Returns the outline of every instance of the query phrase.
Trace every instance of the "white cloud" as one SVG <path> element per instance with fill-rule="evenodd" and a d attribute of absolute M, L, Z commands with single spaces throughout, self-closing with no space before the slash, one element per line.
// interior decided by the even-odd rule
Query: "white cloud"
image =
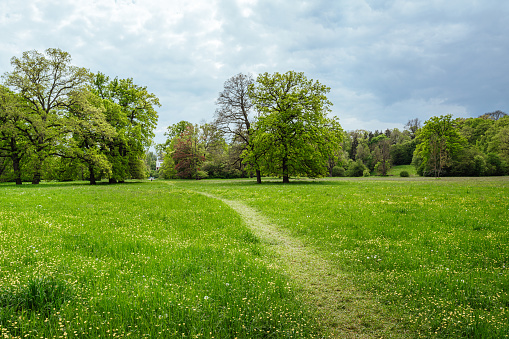
<path fill-rule="evenodd" d="M 194 122 L 212 119 L 216 100 L 225 80 L 238 73 L 284 72 L 289 70 L 304 71 L 307 76 L 331 87 L 330 99 L 334 103 L 333 112 L 339 116 L 346 129 L 382 129 L 399 126 L 415 116 L 425 120 L 431 116 L 450 113 L 460 116 L 475 116 L 498 109 L 509 111 L 509 100 L 507 96 L 509 64 L 505 61 L 509 50 L 508 23 L 509 2 L 462 0 L 441 1 L 435 0 L 391 0 L 286 1 L 256 0 L 115 0 L 80 1 L 76 0 L 1 0 L 0 5 L 0 29 L 3 34 L 0 44 L 0 73 L 11 70 L 9 60 L 27 50 L 58 47 L 71 53 L 75 64 L 121 78 L 132 77 L 136 83 L 147 87 L 161 99 L 160 120 L 157 137 L 161 138 L 166 125 L 183 120 Z"/>

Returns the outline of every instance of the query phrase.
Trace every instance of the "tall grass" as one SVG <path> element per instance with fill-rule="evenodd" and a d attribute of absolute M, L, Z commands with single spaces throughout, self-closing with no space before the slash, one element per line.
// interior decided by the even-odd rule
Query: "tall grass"
<path fill-rule="evenodd" d="M 230 199 L 239 199 L 256 208 L 296 236 L 305 240 L 308 245 L 320 249 L 322 254 L 334 262 L 338 270 L 349 272 L 358 285 L 376 295 L 386 311 L 398 315 L 408 327 L 424 337 L 439 337 L 500 338 L 509 336 L 509 181 L 507 177 L 497 178 L 451 178 L 438 180 L 426 178 L 373 178 L 353 179 L 349 178 L 315 181 L 295 181 L 289 185 L 269 181 L 261 185 L 246 181 L 179 182 L 179 186 L 205 191 Z"/>
<path fill-rule="evenodd" d="M 95 187 L 81 184 L 49 184 L 37 186 L 25 185 L 18 187 L 0 184 L 0 330 L 1 337 L 26 338 L 74 337 L 87 338 L 112 337 L 189 337 L 221 338 L 312 337 L 320 335 L 313 316 L 297 299 L 287 278 L 264 261 L 264 249 L 241 221 L 236 213 L 219 201 L 164 183 L 154 182 Z"/>

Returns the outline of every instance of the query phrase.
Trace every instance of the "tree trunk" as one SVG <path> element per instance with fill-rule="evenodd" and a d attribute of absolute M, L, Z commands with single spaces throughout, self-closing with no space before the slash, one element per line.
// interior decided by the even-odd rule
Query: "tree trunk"
<path fill-rule="evenodd" d="M 257 184 L 261 184 L 262 183 L 261 178 L 261 171 L 258 169 L 256 169 L 256 172 Z"/>
<path fill-rule="evenodd" d="M 16 140 L 15 138 L 11 138 L 11 159 L 13 164 L 13 168 L 15 179 L 16 185 L 21 185 L 22 183 L 21 173 L 20 164 L 20 158 L 18 154 L 16 144 Z"/>
<path fill-rule="evenodd" d="M 289 183 L 289 176 L 288 172 L 287 157 L 283 158 L 282 168 L 283 176 L 283 183 Z"/>
<path fill-rule="evenodd" d="M 38 165 L 36 165 L 36 167 L 34 171 L 33 179 L 32 180 L 32 184 L 39 184 L 41 180 L 40 166 Z"/>
<path fill-rule="evenodd" d="M 93 166 L 91 165 L 89 165 L 89 173 L 90 179 L 89 177 L 90 183 L 90 185 L 96 185 L 96 180 Z"/>
<path fill-rule="evenodd" d="M 20 160 L 16 153 L 11 156 L 11 158 L 13 163 L 13 167 L 16 185 L 21 185 L 22 183 L 20 166 L 19 165 Z"/>

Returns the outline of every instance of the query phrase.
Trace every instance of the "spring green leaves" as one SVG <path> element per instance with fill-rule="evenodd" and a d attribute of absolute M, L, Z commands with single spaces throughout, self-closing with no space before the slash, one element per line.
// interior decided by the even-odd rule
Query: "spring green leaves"
<path fill-rule="evenodd" d="M 256 164 L 261 168 L 262 172 L 283 177 L 283 182 L 289 182 L 290 176 L 302 176 L 315 177 L 324 175 L 327 169 L 325 165 L 328 159 L 339 146 L 342 130 L 336 118 L 328 118 L 327 114 L 330 110 L 331 103 L 325 95 L 331 90 L 317 81 L 309 80 L 301 73 L 290 71 L 284 74 L 276 73 L 271 75 L 267 73 L 259 75 L 255 83 L 249 87 L 249 95 L 259 113 L 259 117 L 255 123 L 253 129 L 251 142 L 244 154 L 244 162 L 249 165 Z"/>

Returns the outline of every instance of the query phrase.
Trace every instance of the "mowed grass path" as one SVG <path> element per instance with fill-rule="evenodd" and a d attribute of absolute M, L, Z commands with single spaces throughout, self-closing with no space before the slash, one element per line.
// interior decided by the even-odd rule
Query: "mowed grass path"
<path fill-rule="evenodd" d="M 97 338 L 102 337 L 201 338 L 306 338 L 320 336 L 320 330 L 314 321 L 314 316 L 297 297 L 287 277 L 261 259 L 266 257 L 264 247 L 242 221 L 239 215 L 220 201 L 162 182 L 147 182 L 118 185 L 52 184 L 14 186 L 6 184 L 0 186 L 0 336 L 10 338 Z"/>
<path fill-rule="evenodd" d="M 251 181 L 224 181 L 178 182 L 179 186 L 201 191 L 226 199 L 240 201 L 254 208 L 290 235 L 302 240 L 307 247 L 319 250 L 320 256 L 328 260 L 337 272 L 347 273 L 343 280 L 352 282 L 360 291 L 370 293 L 380 304 L 385 318 L 399 318 L 399 329 L 405 328 L 410 336 L 435 337 L 501 338 L 509 336 L 509 271 L 509 181 L 507 177 L 497 178 L 451 178 L 438 180 L 426 178 L 377 178 L 295 181 L 289 185 L 267 180 L 265 184 L 257 185 Z M 376 333 L 379 323 L 362 322 L 365 328 L 361 333 Z M 393 334 L 397 337 L 404 334 L 400 331 Z"/>

